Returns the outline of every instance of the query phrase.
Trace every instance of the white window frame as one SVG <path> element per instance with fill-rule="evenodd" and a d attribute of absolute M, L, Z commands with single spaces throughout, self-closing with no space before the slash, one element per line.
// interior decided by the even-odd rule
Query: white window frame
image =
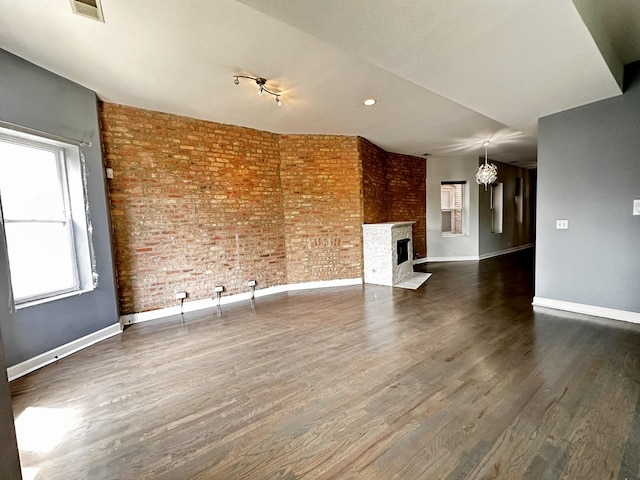
<path fill-rule="evenodd" d="M 524 188 L 525 186 L 524 181 L 524 177 L 515 177 L 515 183 L 514 187 L 515 193 L 514 197 L 516 216 L 516 224 L 524 224 Z"/>
<path fill-rule="evenodd" d="M 503 234 L 504 210 L 504 184 L 501 182 L 496 182 L 491 185 L 490 196 L 490 206 L 492 215 L 491 232 L 494 234 Z"/>
<path fill-rule="evenodd" d="M 52 152 L 55 156 L 59 187 L 62 194 L 64 209 L 63 215 L 58 218 L 37 218 L 33 219 L 21 218 L 14 219 L 3 217 L 3 224 L 20 223 L 61 223 L 67 230 L 69 247 L 71 251 L 71 265 L 73 285 L 68 288 L 54 290 L 26 297 L 14 298 L 16 309 L 29 307 L 95 289 L 97 276 L 95 272 L 90 223 L 87 216 L 84 167 L 78 146 L 0 127 L 0 141 Z"/>
<path fill-rule="evenodd" d="M 441 237 L 457 237 L 466 235 L 465 226 L 465 199 L 466 181 L 462 180 L 460 181 L 442 181 L 440 184 L 440 208 L 441 212 L 440 217 L 446 212 L 450 212 L 451 216 L 451 224 L 454 225 L 455 223 L 454 215 L 456 212 L 460 212 L 461 218 L 461 229 L 460 233 L 457 233 L 441 231 Z M 442 187 L 446 185 L 460 185 L 461 189 L 461 208 L 442 208 Z"/>

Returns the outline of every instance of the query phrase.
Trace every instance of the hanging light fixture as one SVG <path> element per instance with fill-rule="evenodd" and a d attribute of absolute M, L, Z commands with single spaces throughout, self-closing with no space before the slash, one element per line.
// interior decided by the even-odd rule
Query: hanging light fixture
<path fill-rule="evenodd" d="M 485 148 L 485 159 L 484 164 L 480 165 L 477 170 L 476 175 L 476 182 L 480 185 L 484 185 L 485 191 L 487 191 L 488 185 L 493 184 L 497 179 L 497 167 L 493 164 L 488 163 L 488 144 L 491 142 L 488 140 L 484 140 L 483 145 Z"/>
<path fill-rule="evenodd" d="M 234 84 L 239 86 L 239 78 L 243 78 L 255 81 L 258 86 L 258 95 L 261 95 L 265 92 L 275 97 L 276 103 L 278 106 L 282 106 L 282 101 L 280 97 L 280 93 L 275 92 L 270 90 L 265 86 L 267 81 L 265 78 L 242 75 L 234 75 Z"/>

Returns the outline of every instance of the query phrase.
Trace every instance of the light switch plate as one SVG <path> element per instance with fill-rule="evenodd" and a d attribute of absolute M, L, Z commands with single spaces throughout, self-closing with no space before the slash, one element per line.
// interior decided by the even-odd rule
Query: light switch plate
<path fill-rule="evenodd" d="M 640 199 L 635 199 L 633 203 L 633 215 L 640 215 Z"/>
<path fill-rule="evenodd" d="M 568 229 L 568 220 L 564 219 L 560 220 L 556 220 L 556 229 Z"/>

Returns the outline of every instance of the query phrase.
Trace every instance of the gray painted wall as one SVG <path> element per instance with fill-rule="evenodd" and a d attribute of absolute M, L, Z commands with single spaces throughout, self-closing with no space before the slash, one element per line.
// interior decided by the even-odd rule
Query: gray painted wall
<path fill-rule="evenodd" d="M 625 83 L 629 86 L 621 96 L 545 117 L 539 120 L 536 297 L 559 300 L 640 313 L 640 216 L 632 216 L 632 201 L 640 198 L 640 63 L 628 65 L 625 71 Z M 568 219 L 569 230 L 555 230 L 556 219 Z"/>
<path fill-rule="evenodd" d="M 0 479 L 21 479 L 21 474 L 20 461 L 17 447 L 12 406 L 3 353 L 2 343 L 0 334 L 0 451 Z M 0 282 L 0 324 L 4 324 L 10 320 L 9 316 L 10 294 L 7 282 Z M 7 265 L 7 259 L 4 238 L 0 238 L 0 278 L 6 278 L 8 274 L 6 267 Z"/>
<path fill-rule="evenodd" d="M 93 233 L 93 239 L 99 283 L 96 289 L 87 293 L 21 310 L 6 317 L 3 305 L 1 328 L 6 366 L 11 366 L 109 326 L 116 324 L 119 320 L 116 296 L 107 199 L 101 149 L 96 96 L 93 92 L 0 49 L 0 120 L 70 138 L 92 142 L 92 147 L 83 149 L 87 163 L 87 186 Z M 7 286 L 7 273 L 0 275 L 0 285 Z M 6 261 L 0 258 L 0 273 L 6 271 Z"/>
<path fill-rule="evenodd" d="M 503 234 L 492 234 L 492 217 L 490 205 L 490 190 L 486 191 L 475 182 L 475 172 L 484 159 L 474 155 L 457 157 L 428 157 L 427 162 L 427 259 L 436 260 L 459 259 L 475 259 L 485 254 L 497 253 L 535 242 L 535 218 L 536 172 L 506 164 L 495 162 L 498 168 L 498 181 L 504 183 L 504 211 Z M 440 189 L 441 181 L 467 180 L 465 194 L 466 232 L 463 236 L 442 237 L 441 228 Z M 515 217 L 514 193 L 516 177 L 522 177 L 524 181 L 524 219 L 522 224 L 516 224 Z"/>
<path fill-rule="evenodd" d="M 478 156 L 463 156 L 459 157 L 427 157 L 427 259 L 454 259 L 477 258 L 479 245 L 478 238 L 478 186 L 475 181 L 475 174 L 478 164 Z M 465 208 L 463 220 L 463 235 L 455 236 L 443 236 L 441 230 L 441 203 L 440 194 L 442 181 L 462 181 L 466 181 L 464 192 L 464 200 Z"/>
<path fill-rule="evenodd" d="M 503 226 L 502 233 L 492 233 L 492 214 L 490 204 L 491 189 L 485 192 L 482 186 L 478 187 L 480 199 L 479 204 L 479 252 L 480 256 L 534 243 L 535 207 L 536 175 L 534 171 L 499 162 L 492 162 L 498 167 L 498 177 L 497 182 L 503 183 Z M 523 191 L 523 222 L 519 224 L 516 220 L 515 189 L 516 177 L 522 177 L 524 186 Z M 485 162 L 482 157 L 480 163 Z"/>

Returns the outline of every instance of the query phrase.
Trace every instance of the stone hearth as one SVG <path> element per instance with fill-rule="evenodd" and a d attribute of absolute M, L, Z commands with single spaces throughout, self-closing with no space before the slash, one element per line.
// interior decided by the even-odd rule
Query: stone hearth
<path fill-rule="evenodd" d="M 415 222 L 411 221 L 403 221 L 399 222 L 389 222 L 363 225 L 364 277 L 365 283 L 369 283 L 392 286 L 413 273 L 413 250 L 412 227 Z M 398 263 L 398 254 L 402 254 L 406 247 L 406 260 Z"/>

